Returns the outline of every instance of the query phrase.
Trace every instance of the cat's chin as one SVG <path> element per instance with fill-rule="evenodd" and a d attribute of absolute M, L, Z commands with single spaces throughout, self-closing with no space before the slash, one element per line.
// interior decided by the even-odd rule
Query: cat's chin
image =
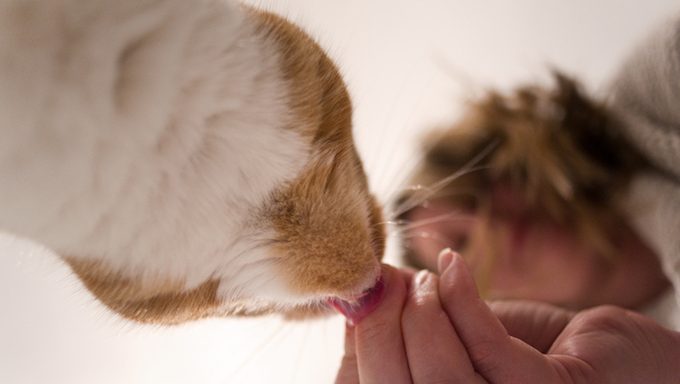
<path fill-rule="evenodd" d="M 327 317 L 335 314 L 336 313 L 331 306 L 317 304 L 308 306 L 299 307 L 283 312 L 282 315 L 283 319 L 287 321 L 302 321 Z"/>
<path fill-rule="evenodd" d="M 378 277 L 370 288 L 363 290 L 360 294 L 345 295 L 341 297 L 336 296 L 327 298 L 322 302 L 316 302 L 315 304 L 298 307 L 284 312 L 283 317 L 287 320 L 296 321 L 328 316 L 336 313 L 340 313 L 347 318 L 348 322 L 355 324 L 374 310 L 380 303 L 384 295 L 384 291 L 385 287 L 383 277 Z"/>
<path fill-rule="evenodd" d="M 348 322 L 355 324 L 359 322 L 363 318 L 372 312 L 379 304 L 383 298 L 385 286 L 383 278 L 381 276 L 372 287 L 366 290 L 360 295 L 354 298 L 348 300 L 337 298 L 332 298 L 327 301 L 328 305 L 332 307 L 347 318 Z"/>

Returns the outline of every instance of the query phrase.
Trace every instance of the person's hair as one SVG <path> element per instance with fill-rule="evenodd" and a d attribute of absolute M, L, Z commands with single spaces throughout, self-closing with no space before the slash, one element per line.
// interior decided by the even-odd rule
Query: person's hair
<path fill-rule="evenodd" d="M 467 206 L 481 213 L 493 211 L 491 194 L 499 187 L 509 187 L 519 192 L 528 211 L 542 214 L 557 222 L 568 225 L 588 245 L 593 247 L 603 257 L 614 260 L 616 239 L 611 229 L 621 225 L 621 200 L 635 173 L 648 166 L 644 157 L 627 141 L 622 132 L 620 119 L 603 103 L 586 96 L 574 80 L 556 71 L 554 87 L 523 86 L 508 94 L 491 91 L 482 98 L 469 104 L 462 118 L 452 126 L 431 132 L 424 142 L 424 165 L 416 171 L 411 180 L 411 184 L 429 186 L 457 172 L 461 174 L 434 191 L 429 190 L 429 199 L 445 199 L 457 206 Z M 492 243 L 486 252 L 494 253 Z"/>

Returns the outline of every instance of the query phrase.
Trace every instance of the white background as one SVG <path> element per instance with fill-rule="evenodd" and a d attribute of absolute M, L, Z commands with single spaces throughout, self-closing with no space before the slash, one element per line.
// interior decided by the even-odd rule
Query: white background
<path fill-rule="evenodd" d="M 374 188 L 384 200 L 396 191 L 408 169 L 414 164 L 413 150 L 416 132 L 452 119 L 464 98 L 491 86 L 506 88 L 519 82 L 546 78 L 548 65 L 556 66 L 580 77 L 592 91 L 602 91 L 616 66 L 644 33 L 680 8 L 673 0 L 640 1 L 452 0 L 401 1 L 379 0 L 300 0 L 278 1 L 252 1 L 300 23 L 330 52 L 345 76 L 355 104 L 355 136 Z M 235 320 L 215 319 L 172 328 L 140 326 L 123 322 L 101 308 L 49 251 L 8 236 L 0 236 L 0 383 L 88 383 L 331 383 L 341 355 L 342 320 L 338 317 L 297 324 L 284 323 L 276 319 Z"/>

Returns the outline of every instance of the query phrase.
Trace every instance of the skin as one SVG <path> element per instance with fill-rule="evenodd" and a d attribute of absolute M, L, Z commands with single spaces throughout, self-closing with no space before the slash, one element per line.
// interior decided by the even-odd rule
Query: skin
<path fill-rule="evenodd" d="M 589 383 L 677 383 L 677 363 L 680 359 L 680 334 L 664 328 L 644 316 L 617 307 L 605 306 L 575 313 L 547 305 L 530 302 L 509 302 L 489 306 L 479 296 L 470 273 L 462 258 L 450 251 L 441 253 L 438 262 L 441 276 L 425 271 L 414 274 L 384 267 L 385 293 L 382 303 L 370 314 L 353 327 L 347 327 L 345 354 L 336 380 L 338 384 L 361 383 Z"/>
<path fill-rule="evenodd" d="M 629 308 L 637 308 L 650 302 L 669 286 L 656 255 L 626 223 L 614 229 L 618 240 L 615 259 L 601 256 L 575 234 L 573 229 L 539 214 L 529 212 L 517 195 L 509 192 L 493 198 L 496 211 L 489 218 L 477 212 L 458 208 L 445 201 L 433 201 L 426 207 L 417 207 L 409 213 L 409 221 L 426 224 L 417 226 L 408 243 L 414 259 L 425 268 L 436 271 L 436 253 L 443 247 L 459 249 L 477 276 L 480 271 L 485 282 L 485 296 L 490 299 L 524 299 L 541 301 L 572 309 L 580 309 L 605 304 L 611 304 Z M 488 243 L 493 243 L 494 258 L 488 273 L 483 272 L 486 257 L 490 252 Z M 489 220 L 493 233 L 479 233 L 480 222 Z M 445 216 L 445 221 L 431 219 Z"/>

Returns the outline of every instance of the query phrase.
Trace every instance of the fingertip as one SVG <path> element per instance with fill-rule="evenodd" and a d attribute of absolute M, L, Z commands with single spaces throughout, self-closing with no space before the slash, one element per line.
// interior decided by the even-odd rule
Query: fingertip
<path fill-rule="evenodd" d="M 384 289 L 385 293 L 383 297 L 383 302 L 388 296 L 395 295 L 403 295 L 406 289 L 406 279 L 410 274 L 404 274 L 396 268 L 385 264 L 382 266 L 382 270 L 384 282 Z"/>
<path fill-rule="evenodd" d="M 455 255 L 453 251 L 449 248 L 445 248 L 439 253 L 438 258 L 438 271 L 440 274 L 447 269 L 450 264 L 452 261 Z"/>
<path fill-rule="evenodd" d="M 412 268 L 408 267 L 403 267 L 399 269 L 399 273 L 401 277 L 405 284 L 406 290 L 407 293 L 411 291 L 411 283 L 413 279 L 413 278 L 418 271 Z"/>
<path fill-rule="evenodd" d="M 455 288 L 458 294 L 471 295 L 476 298 L 479 296 L 475 282 L 463 258 L 458 253 L 448 250 L 446 253 L 442 252 L 441 257 L 444 258 L 445 263 L 449 257 L 448 266 L 441 271 L 440 282 L 442 290 L 447 291 Z"/>
<path fill-rule="evenodd" d="M 352 300 L 346 300 L 334 298 L 329 299 L 328 303 L 346 318 L 348 326 L 356 326 L 375 311 L 384 306 L 386 301 L 390 301 L 389 297 L 394 295 L 396 290 L 397 292 L 405 290 L 405 288 L 399 287 L 404 285 L 403 281 L 404 279 L 399 271 L 393 267 L 386 265 L 382 265 L 380 276 L 373 287 L 365 291 L 358 297 Z"/>
<path fill-rule="evenodd" d="M 398 270 L 390 265 L 386 264 L 382 264 L 381 266 L 382 276 L 385 281 L 386 285 L 388 285 L 393 281 L 394 277 L 394 276 L 398 271 Z"/>
<path fill-rule="evenodd" d="M 420 271 L 413 275 L 411 283 L 412 289 L 409 293 L 409 295 L 414 296 L 428 292 L 432 293 L 436 293 L 436 285 L 437 279 L 436 275 L 428 270 L 425 269 Z"/>
<path fill-rule="evenodd" d="M 352 384 L 359 383 L 358 364 L 356 354 L 355 338 L 354 334 L 355 330 L 354 326 L 347 322 L 345 323 L 345 352 L 337 375 L 335 381 L 336 384 Z"/>
<path fill-rule="evenodd" d="M 401 327 L 401 315 L 406 297 L 406 284 L 401 273 L 393 267 L 385 265 L 383 268 L 384 290 L 383 298 L 376 308 L 355 326 L 355 345 L 359 374 L 363 382 L 381 382 L 398 383 L 405 377 L 410 377 L 408 369 L 408 362 L 404 348 Z"/>
<path fill-rule="evenodd" d="M 349 321 L 345 321 L 345 355 L 349 354 L 354 355 L 355 353 L 355 326 Z"/>

